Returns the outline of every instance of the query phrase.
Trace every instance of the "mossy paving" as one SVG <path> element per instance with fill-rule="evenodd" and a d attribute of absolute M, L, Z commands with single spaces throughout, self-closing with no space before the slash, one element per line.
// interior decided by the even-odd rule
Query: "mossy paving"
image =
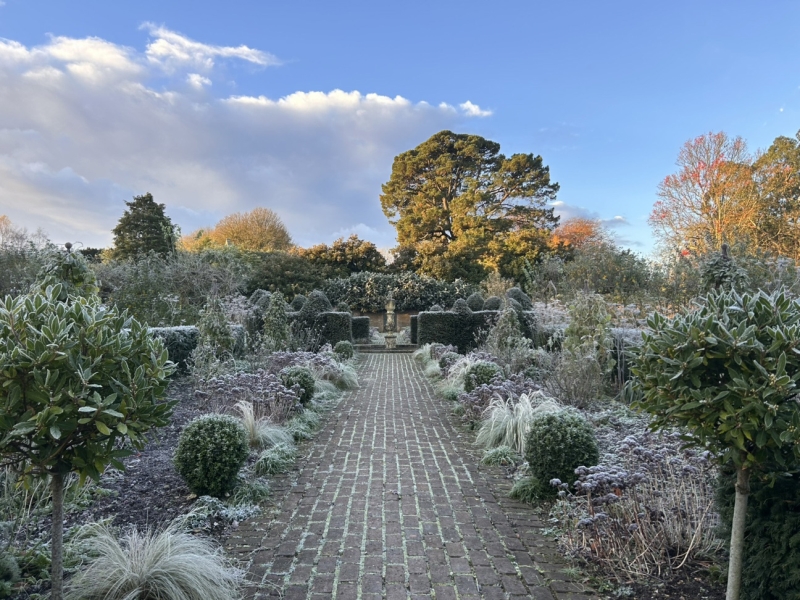
<path fill-rule="evenodd" d="M 247 598 L 335 598 L 364 600 L 422 598 L 476 600 L 522 598 L 570 600 L 586 599 L 591 594 L 569 578 L 553 541 L 540 534 L 542 524 L 531 508 L 507 498 L 508 482 L 493 475 L 493 469 L 479 466 L 464 437 L 453 427 L 446 402 L 438 399 L 409 354 L 366 354 L 359 370 L 361 388 L 347 394 L 318 434 L 276 510 L 243 524 L 227 542 L 230 555 L 249 564 Z"/>

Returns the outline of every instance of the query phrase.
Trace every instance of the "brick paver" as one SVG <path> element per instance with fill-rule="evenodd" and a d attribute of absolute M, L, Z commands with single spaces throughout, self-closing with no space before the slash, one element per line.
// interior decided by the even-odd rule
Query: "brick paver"
<path fill-rule="evenodd" d="M 290 484 L 286 486 L 276 511 L 243 524 L 228 542 L 228 549 L 237 559 L 250 561 L 248 598 L 382 599 L 431 598 L 446 600 L 533 598 L 537 600 L 576 600 L 587 598 L 580 585 L 571 582 L 553 542 L 540 535 L 541 521 L 531 508 L 507 498 L 509 483 L 478 463 L 467 439 L 452 426 L 448 403 L 436 397 L 432 388 L 408 354 L 367 354 L 359 369 L 361 388 L 347 394 L 315 440 Z"/>

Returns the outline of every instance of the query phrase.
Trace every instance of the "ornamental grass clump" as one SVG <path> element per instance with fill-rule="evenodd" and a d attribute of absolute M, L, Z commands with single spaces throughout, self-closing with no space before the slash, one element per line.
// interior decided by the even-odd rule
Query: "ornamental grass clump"
<path fill-rule="evenodd" d="M 222 498 L 236 486 L 239 472 L 249 455 L 249 446 L 247 433 L 238 419 L 228 415 L 211 414 L 201 416 L 190 422 L 181 434 L 174 458 L 176 469 L 192 491 L 198 495 L 209 495 Z"/>
<path fill-rule="evenodd" d="M 493 399 L 498 398 L 505 400 L 519 397 L 524 394 L 529 394 L 540 390 L 540 386 L 522 374 L 513 374 L 507 379 L 496 379 L 489 383 L 478 386 L 468 393 L 462 391 L 458 396 L 458 402 L 464 409 L 461 416 L 468 423 L 473 426 L 482 419 L 486 410 Z"/>
<path fill-rule="evenodd" d="M 76 575 L 69 584 L 66 600 L 235 600 L 239 598 L 238 590 L 243 578 L 243 572 L 227 565 L 223 555 L 206 540 L 182 531 L 174 526 L 160 533 L 131 531 L 118 540 L 111 530 L 103 528 L 88 541 L 96 557 L 87 568 Z"/>
<path fill-rule="evenodd" d="M 254 471 L 259 475 L 272 475 L 286 472 L 292 467 L 297 457 L 297 451 L 294 445 L 281 443 L 263 451 L 260 455 L 255 464 Z"/>
<path fill-rule="evenodd" d="M 561 410 L 560 406 L 552 399 L 547 397 L 541 392 L 535 392 L 530 394 L 522 394 L 518 398 L 510 397 L 505 399 L 499 396 L 493 398 L 485 412 L 485 419 L 482 423 L 476 439 L 476 443 L 488 449 L 504 446 L 508 446 L 521 455 L 525 456 L 531 422 L 536 414 Z"/>
<path fill-rule="evenodd" d="M 235 408 L 240 412 L 240 421 L 246 432 L 250 447 L 255 449 L 269 447 L 281 442 L 290 442 L 292 438 L 291 434 L 283 427 L 272 423 L 267 418 L 259 417 L 256 413 L 252 402 L 240 401 L 236 403 Z"/>
<path fill-rule="evenodd" d="M 643 396 L 636 406 L 652 414 L 652 429 L 681 428 L 686 443 L 706 449 L 719 458 L 720 463 L 734 468 L 737 475 L 734 512 L 732 520 L 727 600 L 736 600 L 739 596 L 750 476 L 754 472 L 772 473 L 797 469 L 800 464 L 800 406 L 797 399 L 797 383 L 800 376 L 800 303 L 783 292 L 746 294 L 716 290 L 708 294 L 699 305 L 670 319 L 656 313 L 647 320 L 649 330 L 643 334 L 643 345 L 633 352 L 633 384 Z"/>

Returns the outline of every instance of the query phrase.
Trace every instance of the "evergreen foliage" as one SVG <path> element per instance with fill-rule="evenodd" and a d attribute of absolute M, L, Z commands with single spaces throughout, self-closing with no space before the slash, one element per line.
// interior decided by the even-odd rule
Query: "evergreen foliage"
<path fill-rule="evenodd" d="M 555 479 L 570 485 L 576 480 L 575 469 L 581 466 L 595 466 L 599 461 L 599 450 L 592 426 L 577 412 L 570 409 L 551 412 L 544 411 L 535 414 L 531 420 L 525 452 L 525 457 L 528 462 L 530 476 L 537 480 L 541 497 L 555 497 L 557 489 L 549 483 Z"/>
<path fill-rule="evenodd" d="M 466 393 L 469 393 L 477 387 L 490 383 L 496 378 L 500 378 L 504 377 L 503 369 L 495 363 L 481 360 L 474 363 L 468 368 L 464 376 L 464 389 Z"/>
<path fill-rule="evenodd" d="M 96 297 L 99 291 L 95 275 L 89 264 L 80 252 L 71 252 L 69 248 L 65 251 L 59 251 L 52 249 L 44 253 L 44 260 L 32 290 L 43 294 L 48 287 L 60 285 L 61 291 L 58 301 L 67 301 L 68 297 L 78 297 L 89 298 Z"/>
<path fill-rule="evenodd" d="M 766 478 L 753 478 L 748 503 L 746 534 L 748 543 L 744 550 L 741 600 L 800 600 L 800 474 L 779 475 L 772 482 Z M 730 470 L 720 476 L 717 504 L 722 524 L 720 531 L 721 537 L 730 539 L 731 522 L 733 518 L 735 474 Z"/>
<path fill-rule="evenodd" d="M 513 274 L 524 258 L 534 259 L 545 245 L 550 231 L 558 222 L 547 202 L 554 200 L 559 185 L 550 182 L 549 171 L 540 157 L 532 154 L 516 154 L 508 158 L 499 153 L 500 145 L 478 136 L 441 131 L 417 147 L 395 157 L 390 180 L 382 186 L 381 203 L 385 214 L 396 228 L 401 249 L 413 249 L 416 253 L 414 261 L 422 273 L 448 280 L 461 278 L 478 283 L 490 269 Z"/>
<path fill-rule="evenodd" d="M 473 311 L 480 311 L 484 310 L 484 301 L 483 297 L 479 292 L 475 292 L 469 296 L 466 300 L 467 306 Z"/>
<path fill-rule="evenodd" d="M 286 303 L 281 292 L 276 292 L 270 295 L 263 319 L 264 323 L 263 333 L 266 342 L 270 348 L 277 350 L 286 349 L 289 343 L 291 336 L 291 332 Z"/>
<path fill-rule="evenodd" d="M 174 458 L 176 469 L 192 491 L 198 495 L 209 495 L 222 498 L 236 487 L 239 472 L 248 457 L 249 451 L 248 437 L 245 429 L 238 419 L 228 415 L 210 414 L 198 417 L 188 424 L 181 434 Z"/>
<path fill-rule="evenodd" d="M 345 340 L 341 340 L 335 344 L 333 349 L 334 353 L 339 360 L 343 361 L 351 359 L 354 355 L 354 351 L 353 344 L 349 341 Z"/>
<path fill-rule="evenodd" d="M 310 402 L 314 394 L 315 388 L 315 379 L 313 374 L 309 368 L 301 366 L 291 366 L 284 369 L 280 372 L 281 379 L 283 383 L 287 388 L 291 388 L 295 385 L 300 386 L 299 399 L 304 406 Z"/>
<path fill-rule="evenodd" d="M 70 297 L 70 302 L 59 301 L 63 291 L 59 284 L 44 291 L 14 298 L 8 296 L 0 303 L 0 465 L 11 464 L 22 470 L 23 478 L 29 481 L 32 476 L 50 475 L 53 512 L 51 541 L 53 598 L 61 599 L 63 576 L 62 562 L 63 494 L 65 476 L 71 472 L 97 479 L 109 464 L 124 470 L 121 459 L 132 452 L 122 444 L 126 442 L 140 450 L 146 442 L 145 434 L 152 428 L 167 425 L 174 403 L 162 402 L 172 368 L 162 343 L 149 335 L 145 327 L 114 308 L 102 306 L 96 298 Z"/>
<path fill-rule="evenodd" d="M 199 333 L 199 345 L 209 349 L 218 357 L 234 355 L 236 347 L 236 339 L 231 325 L 228 321 L 219 298 L 212 295 L 201 313 L 201 317 L 197 325 Z"/>
<path fill-rule="evenodd" d="M 159 255 L 164 256 L 174 252 L 176 247 L 176 229 L 171 220 L 165 213 L 165 204 L 156 204 L 151 193 L 139 196 L 135 196 L 131 202 L 126 202 L 127 208 L 113 231 L 114 241 L 113 257 L 117 259 L 129 259 L 151 251 Z"/>

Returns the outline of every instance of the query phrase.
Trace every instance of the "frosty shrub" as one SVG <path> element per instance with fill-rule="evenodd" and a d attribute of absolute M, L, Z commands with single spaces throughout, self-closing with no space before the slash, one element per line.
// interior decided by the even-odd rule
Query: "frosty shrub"
<path fill-rule="evenodd" d="M 714 533 L 715 516 L 713 512 L 715 471 L 709 452 L 682 448 L 679 434 L 664 435 L 640 432 L 605 444 L 612 449 L 600 465 L 580 468 L 567 479 L 562 479 L 560 499 L 553 511 L 564 533 L 562 541 L 570 552 L 598 564 L 622 582 L 650 575 L 662 575 L 680 568 L 695 556 L 711 555 L 722 545 Z"/>
<path fill-rule="evenodd" d="M 484 310 L 484 297 L 479 293 L 477 292 L 470 295 L 466 300 L 467 306 L 473 311 L 480 311 Z"/>
<path fill-rule="evenodd" d="M 566 350 L 552 356 L 553 361 L 543 380 L 543 387 L 552 395 L 566 404 L 579 408 L 584 408 L 594 401 L 602 397 L 605 389 L 605 380 L 601 365 L 593 351 L 588 348 L 579 348 L 572 352 Z"/>
<path fill-rule="evenodd" d="M 501 310 L 503 306 L 503 302 L 501 298 L 497 296 L 490 296 L 485 300 L 483 310 L 497 311 Z"/>
<path fill-rule="evenodd" d="M 342 340 L 337 342 L 333 350 L 338 360 L 344 361 L 352 359 L 355 353 L 354 348 L 352 343 L 346 340 Z"/>
<path fill-rule="evenodd" d="M 202 311 L 197 325 L 200 337 L 198 345 L 210 348 L 217 357 L 232 356 L 236 342 L 230 323 L 227 319 L 221 300 L 217 297 L 211 297 Z"/>
<path fill-rule="evenodd" d="M 308 367 L 300 366 L 290 366 L 280 371 L 280 376 L 283 383 L 287 388 L 291 388 L 296 385 L 300 388 L 299 399 L 302 405 L 307 405 L 311 400 L 314 394 L 315 384 L 315 379 L 313 373 Z"/>
<path fill-rule="evenodd" d="M 586 356 L 593 354 L 604 374 L 610 373 L 614 366 L 613 355 L 613 341 L 611 333 L 611 315 L 608 311 L 605 301 L 599 294 L 581 292 L 577 294 L 568 309 L 570 322 L 564 333 L 562 348 L 577 356 Z"/>
<path fill-rule="evenodd" d="M 597 442 L 592 427 L 581 414 L 573 410 L 541 411 L 535 414 L 528 423 L 529 429 L 524 455 L 529 465 L 529 474 L 541 484 L 541 498 L 556 497 L 557 488 L 549 484 L 554 480 L 570 483 L 575 479 L 575 469 L 581 466 L 595 466 L 599 461 L 599 452 Z"/>
<path fill-rule="evenodd" d="M 462 418 L 468 423 L 473 425 L 480 421 L 493 398 L 498 398 L 505 400 L 518 398 L 522 395 L 531 393 L 541 389 L 535 382 L 521 374 L 515 374 L 506 379 L 494 379 L 490 383 L 477 386 L 469 393 L 463 392 L 458 396 L 458 401 L 464 408 Z"/>
<path fill-rule="evenodd" d="M 198 417 L 189 424 L 181 434 L 174 458 L 176 469 L 193 492 L 199 495 L 208 495 L 222 497 L 233 489 L 237 482 L 239 472 L 246 460 L 249 453 L 248 435 L 241 423 L 232 416 L 211 414 Z"/>
<path fill-rule="evenodd" d="M 281 350 L 286 349 L 290 341 L 291 333 L 287 311 L 287 306 L 281 293 L 277 292 L 270 296 L 264 315 L 263 335 L 265 344 L 272 350 Z"/>
<path fill-rule="evenodd" d="M 478 386 L 489 383 L 496 378 L 504 378 L 504 372 L 502 367 L 493 362 L 482 360 L 475 363 L 468 368 L 464 375 L 464 388 L 465 392 L 470 392 Z"/>
<path fill-rule="evenodd" d="M 475 442 L 489 449 L 501 446 L 508 446 L 521 455 L 526 455 L 526 451 L 531 422 L 535 415 L 562 410 L 561 406 L 541 392 L 534 392 L 529 394 L 522 394 L 517 398 L 512 397 L 504 399 L 496 395 L 491 401 L 484 414 L 485 418 L 482 423 Z"/>
<path fill-rule="evenodd" d="M 240 372 L 228 373 L 201 381 L 200 388 L 194 393 L 205 398 L 210 409 L 222 412 L 230 411 L 239 402 L 247 402 L 252 405 L 255 418 L 266 419 L 277 424 L 284 422 L 294 413 L 300 410 L 300 388 L 287 388 L 276 374 L 260 369 L 252 373 Z"/>
<path fill-rule="evenodd" d="M 517 312 L 511 309 L 506 309 L 500 315 L 495 324 L 490 330 L 483 345 L 484 350 L 497 358 L 499 362 L 503 365 L 512 373 L 519 372 L 529 365 L 531 360 L 531 341 L 523 336 Z"/>

